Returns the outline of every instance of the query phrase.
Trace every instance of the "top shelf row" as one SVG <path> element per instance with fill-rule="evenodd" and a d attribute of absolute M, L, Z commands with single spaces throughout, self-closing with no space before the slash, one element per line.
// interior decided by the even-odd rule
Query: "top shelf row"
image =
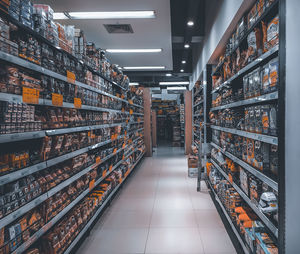
<path fill-rule="evenodd" d="M 98 85 L 93 83 L 99 82 L 99 78 L 110 83 L 116 88 L 126 91 L 128 90 L 129 80 L 127 76 L 123 74 L 118 65 L 111 64 L 105 55 L 104 51 L 96 48 L 94 43 L 87 42 L 83 33 L 80 29 L 76 29 L 72 26 L 64 26 L 53 21 L 53 10 L 48 5 L 35 5 L 28 9 L 28 16 L 25 23 L 15 12 L 11 11 L 9 6 L 4 6 L 0 11 L 0 22 L 1 32 L 0 37 L 1 55 L 0 60 L 6 61 L 40 73 L 44 74 L 62 81 L 78 85 L 92 91 L 99 92 Z"/>
<path fill-rule="evenodd" d="M 237 30 L 230 41 L 228 46 L 227 44 L 226 56 L 230 56 L 235 53 L 237 49 L 241 47 L 242 45 L 247 39 L 250 33 L 254 31 L 254 30 L 261 22 L 266 20 L 269 16 L 275 14 L 274 10 L 278 7 L 279 0 L 270 0 L 264 2 L 263 6 L 258 5 L 255 13 L 252 8 L 247 17 L 243 17 L 240 21 L 238 25 Z M 216 67 L 211 75 L 213 76 L 220 72 L 225 62 L 225 58 L 223 58 Z"/>

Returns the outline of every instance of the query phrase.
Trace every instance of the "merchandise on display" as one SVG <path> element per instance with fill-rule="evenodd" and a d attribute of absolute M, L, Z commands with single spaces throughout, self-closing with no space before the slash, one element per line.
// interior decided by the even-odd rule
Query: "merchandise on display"
<path fill-rule="evenodd" d="M 53 10 L 49 5 L 33 4 L 28 0 L 24 1 L 12 0 L 1 2 L 0 33 L 0 58 L 1 62 L 0 73 L 0 139 L 1 147 L 0 162 L 0 253 L 60 253 L 71 250 L 91 224 L 143 156 L 145 152 L 143 128 L 143 89 L 128 89 L 129 80 L 116 65 L 110 63 L 103 50 L 96 48 L 94 43 L 86 41 L 83 31 L 71 26 L 62 25 L 53 20 Z"/>

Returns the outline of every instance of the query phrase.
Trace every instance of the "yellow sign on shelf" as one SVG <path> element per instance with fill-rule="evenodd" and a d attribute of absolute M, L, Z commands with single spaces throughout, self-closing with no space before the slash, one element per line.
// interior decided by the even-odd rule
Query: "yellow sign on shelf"
<path fill-rule="evenodd" d="M 82 102 L 80 98 L 74 98 L 74 107 L 77 108 L 81 108 L 82 104 Z"/>
<path fill-rule="evenodd" d="M 52 105 L 55 106 L 63 106 L 63 96 L 61 94 L 53 93 L 52 94 Z"/>
<path fill-rule="evenodd" d="M 39 90 L 32 88 L 23 87 L 22 92 L 22 98 L 24 103 L 33 104 L 39 104 Z"/>
<path fill-rule="evenodd" d="M 67 81 L 70 83 L 74 84 L 76 80 L 76 77 L 74 73 L 70 71 L 67 71 Z"/>

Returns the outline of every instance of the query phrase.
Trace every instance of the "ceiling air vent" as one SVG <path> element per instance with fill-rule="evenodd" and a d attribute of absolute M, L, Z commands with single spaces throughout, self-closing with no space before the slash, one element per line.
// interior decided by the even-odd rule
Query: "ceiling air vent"
<path fill-rule="evenodd" d="M 133 30 L 130 24 L 104 24 L 105 27 L 108 33 L 133 33 Z"/>

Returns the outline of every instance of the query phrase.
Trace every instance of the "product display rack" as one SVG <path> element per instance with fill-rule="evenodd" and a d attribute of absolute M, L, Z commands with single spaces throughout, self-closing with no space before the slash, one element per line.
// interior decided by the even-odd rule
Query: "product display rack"
<path fill-rule="evenodd" d="M 252 209 L 259 217 L 269 229 L 277 238 L 278 236 L 278 230 L 272 222 L 259 210 L 257 206 L 253 204 L 249 197 L 242 191 L 240 187 L 233 182 L 231 183 L 231 181 L 226 173 L 223 171 L 215 160 L 211 159 L 213 164 L 224 177 L 228 182 L 230 182 L 236 191 L 240 194 L 243 199 Z"/>
<path fill-rule="evenodd" d="M 52 100 L 40 95 L 33 101 L 24 99 L 24 90 L 17 94 L 7 91 L 0 93 L 0 101 L 11 103 L 29 105 L 42 108 L 46 106 L 55 109 L 75 110 L 89 112 L 100 112 L 107 115 L 102 119 L 87 121 L 83 119 L 73 124 L 68 123 L 55 128 L 44 128 L 35 131 L 21 130 L 17 129 L 10 133 L 0 135 L 0 146 L 16 146 L 20 143 L 40 142 L 46 138 L 56 138 L 68 135 L 88 135 L 94 138 L 88 139 L 75 150 L 70 151 L 66 150 L 40 161 L 35 161 L 6 172 L 0 176 L 0 185 L 2 189 L 31 177 L 43 176 L 44 172 L 55 168 L 56 172 L 58 167 L 79 158 L 78 156 L 90 156 L 86 166 L 74 169 L 75 171 L 56 184 L 44 190 L 40 187 L 39 194 L 27 200 L 16 209 L 0 217 L 0 228 L 1 238 L 8 232 L 16 231 L 15 239 L 10 233 L 9 238 L 5 235 L 5 242 L 0 245 L 0 253 L 24 253 L 31 247 L 43 248 L 40 244 L 44 235 L 64 219 L 66 215 L 70 212 L 90 195 L 92 191 L 111 175 L 116 175 L 120 176 L 120 172 L 124 172 L 124 167 L 130 166 L 126 172 L 125 177 L 120 179 L 120 184 L 113 190 L 97 212 L 64 253 L 68 253 L 82 236 L 106 205 L 112 198 L 121 185 L 145 154 L 143 127 L 143 99 L 140 95 L 136 101 L 130 95 L 132 91 L 127 92 L 128 88 L 112 80 L 70 53 L 56 46 L 33 30 L 6 14 L 1 12 L 1 17 L 17 26 L 19 30 L 31 36 L 39 42 L 44 43 L 54 50 L 64 56 L 66 55 L 87 70 L 98 76 L 99 83 L 87 84 L 76 79 L 75 75 L 70 77 L 68 71 L 66 75 L 60 74 L 21 57 L 0 51 L 0 61 L 6 66 L 15 66 L 27 72 L 31 75 L 52 78 L 62 84 L 72 86 L 76 89 L 81 88 L 83 92 L 89 91 L 110 99 L 96 104 L 100 106 L 85 105 L 80 103 L 75 104 L 76 94 L 74 94 L 74 104 L 68 99 L 61 95 L 61 101 L 54 103 L 53 93 Z M 24 221 L 25 216 L 39 212 L 42 206 L 47 207 L 49 200 L 63 192 L 76 183 L 83 182 L 82 179 L 89 179 L 89 183 L 75 195 L 69 196 L 57 214 L 49 219 L 42 212 L 40 216 L 45 223 L 40 226 L 30 233 L 29 237 L 23 238 L 22 234 L 30 228 L 22 228 L 22 232 L 17 233 L 20 221 Z M 96 140 L 94 132 L 101 131 L 108 131 L 113 134 L 102 137 L 100 142 L 98 135 Z M 102 158 L 98 157 L 91 157 L 102 153 L 102 148 L 106 156 Z M 120 104 L 116 106 L 109 106 L 108 102 L 113 105 L 114 101 Z M 90 176 L 96 172 L 96 176 L 93 180 Z M 109 114 L 115 118 L 108 119 Z M 103 167 L 110 166 L 103 171 Z M 116 116 L 120 118 L 115 121 Z"/>
<path fill-rule="evenodd" d="M 210 101 L 210 90 L 211 92 L 210 79 L 206 78 L 209 77 L 211 73 L 211 66 L 207 65 L 206 68 L 202 74 L 202 80 L 193 88 L 192 93 L 192 99 L 193 133 L 192 144 L 196 146 L 198 151 L 198 186 L 197 188 L 200 192 L 200 185 L 201 179 L 206 177 L 206 169 L 205 165 L 208 160 L 209 151 L 209 147 L 210 143 L 208 142 L 210 138 L 210 131 L 207 127 L 208 119 L 208 113 L 211 106 Z M 204 174 L 202 178 L 202 169 L 204 169 Z"/>
<path fill-rule="evenodd" d="M 76 245 L 88 230 L 92 225 L 92 224 L 97 218 L 104 208 L 114 195 L 117 192 L 124 182 L 129 176 L 128 174 L 125 178 L 115 189 L 109 196 L 104 203 L 103 203 L 101 208 L 97 210 L 97 211 L 90 221 L 88 223 L 80 233 L 73 241 L 72 243 L 64 253 L 66 254 L 71 252 L 74 248 Z M 130 170 L 130 174 L 143 157 L 145 153 L 144 151 L 139 158 L 137 160 Z"/>
<path fill-rule="evenodd" d="M 207 180 L 206 183 L 209 187 L 211 191 L 212 197 L 217 203 L 220 207 L 224 215 L 224 216 L 229 224 L 241 247 L 245 254 L 251 254 L 251 251 L 247 245 L 247 243 L 245 243 L 238 232 L 236 228 L 232 222 L 224 206 L 220 200 L 214 189 L 211 184 L 209 180 Z"/>
<path fill-rule="evenodd" d="M 278 245 L 278 237 L 280 237 L 280 230 L 277 226 L 283 218 L 277 217 L 276 225 L 273 221 L 275 217 L 274 213 L 268 216 L 260 209 L 259 204 L 254 202 L 253 195 L 250 191 L 257 190 L 258 200 L 263 192 L 272 192 L 278 197 L 281 191 L 278 182 L 278 176 L 274 176 L 274 172 L 267 172 L 267 170 L 258 169 L 235 152 L 233 147 L 231 148 L 234 152 L 228 151 L 233 138 L 247 140 L 247 144 L 258 142 L 257 144 L 264 144 L 264 147 L 279 146 L 281 137 L 279 136 L 280 130 L 278 129 L 276 136 L 259 132 L 251 131 L 242 128 L 238 125 L 232 127 L 224 120 L 229 111 L 229 119 L 233 118 L 236 112 L 242 114 L 251 107 L 258 111 L 262 107 L 276 104 L 282 96 L 280 78 L 275 76 L 277 89 L 270 92 L 263 92 L 254 96 L 246 97 L 245 80 L 256 71 L 262 71 L 270 62 L 274 60 L 280 55 L 281 45 L 275 45 L 256 57 L 252 61 L 215 87 L 211 92 L 212 98 L 212 106 L 210 110 L 211 123 L 210 127 L 213 136 L 211 141 L 212 153 L 217 154 L 222 157 L 220 162 L 212 156 L 211 162 L 213 167 L 226 179 L 263 224 L 267 235 L 278 248 L 283 247 Z M 280 6 L 280 0 L 270 1 L 269 7 L 264 5 L 254 23 L 245 30 L 237 43 L 233 47 L 231 51 L 227 49 L 231 47 L 227 45 L 225 57 L 219 63 L 214 70 L 212 74 L 213 79 L 221 77 L 226 76 L 225 71 L 228 71 L 225 66 L 226 62 L 234 61 L 229 57 L 235 57 L 237 50 L 243 50 L 247 44 L 248 37 L 256 29 L 260 29 L 261 24 L 271 22 L 278 15 Z M 212 186 L 209 179 L 208 184 L 229 223 L 232 227 L 233 233 L 239 241 L 242 248 L 245 253 L 256 253 L 256 249 L 263 248 L 258 243 L 250 248 L 243 238 L 245 238 L 245 232 L 241 233 L 233 224 L 232 217 L 228 216 L 227 212 Z M 239 171 L 235 177 L 240 183 L 235 182 L 232 178 L 233 172 L 226 173 L 222 167 L 227 166 L 227 159 L 231 162 L 240 167 L 246 173 L 248 184 L 250 189 L 250 181 L 257 181 L 258 187 L 251 185 L 252 190 L 249 190 L 249 197 L 244 190 L 245 186 Z M 242 83 L 243 97 L 238 94 L 233 96 L 228 100 L 225 96 L 238 90 Z M 266 85 L 262 83 L 264 77 L 260 75 L 261 89 Z M 275 123 L 279 126 L 278 121 L 279 117 L 277 114 Z M 277 162 L 278 172 L 280 172 L 280 163 Z M 217 118 L 223 114 L 225 118 Z M 279 68 L 277 66 L 277 76 L 279 72 Z M 259 7 L 258 0 L 255 4 Z M 281 17 L 279 17 L 279 22 L 282 22 Z M 279 58 L 279 66 L 282 64 Z M 252 233 L 254 238 L 256 237 L 255 233 Z M 259 187 L 261 183 L 264 187 Z M 250 9 L 246 14 L 250 13 Z M 245 121 L 245 125 L 249 123 Z M 265 153 L 269 153 L 268 149 Z M 262 188 L 261 192 L 258 191 Z"/>

